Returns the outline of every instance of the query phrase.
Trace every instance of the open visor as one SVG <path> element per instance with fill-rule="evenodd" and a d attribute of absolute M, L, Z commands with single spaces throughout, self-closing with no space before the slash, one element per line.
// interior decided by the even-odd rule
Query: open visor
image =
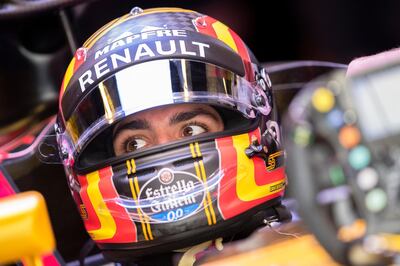
<path fill-rule="evenodd" d="M 178 59 L 180 60 L 159 60 L 147 62 L 129 67 L 117 73 L 101 82 L 84 97 L 69 117 L 66 117 L 66 134 L 72 152 L 76 154 L 81 152 L 92 139 L 111 125 L 129 115 L 155 107 L 180 103 L 202 103 L 225 107 L 240 113 L 246 118 L 254 118 L 259 112 L 267 116 L 271 110 L 267 96 L 261 87 L 251 83 L 230 71 L 213 65 L 195 61 Z"/>

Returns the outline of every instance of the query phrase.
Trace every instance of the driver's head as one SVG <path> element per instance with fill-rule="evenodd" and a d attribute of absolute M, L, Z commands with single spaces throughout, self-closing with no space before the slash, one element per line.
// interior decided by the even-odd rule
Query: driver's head
<path fill-rule="evenodd" d="M 264 220 L 274 214 L 273 207 L 279 205 L 286 184 L 281 147 L 262 147 L 268 123 L 276 123 L 276 111 L 273 107 L 272 93 L 268 76 L 239 37 L 223 23 L 208 16 L 192 11 L 174 8 L 159 8 L 146 10 L 134 9 L 128 14 L 111 22 L 99 30 L 77 51 L 66 72 L 61 91 L 57 130 L 58 141 L 71 190 L 88 232 L 107 257 L 113 260 L 125 260 L 182 248 L 220 237 L 231 237 L 238 233 L 249 232 L 262 224 Z"/>

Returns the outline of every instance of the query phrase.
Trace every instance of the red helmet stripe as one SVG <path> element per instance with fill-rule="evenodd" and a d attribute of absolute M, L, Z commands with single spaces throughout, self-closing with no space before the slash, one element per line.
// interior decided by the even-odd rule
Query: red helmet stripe
<path fill-rule="evenodd" d="M 196 21 L 193 22 L 198 32 L 208 35 L 215 38 L 218 38 L 216 33 L 214 29 L 211 25 L 216 22 L 217 22 L 217 20 L 213 18 L 208 16 L 203 16 L 205 17 L 200 18 L 204 20 L 204 26 L 198 25 L 197 25 Z"/>
<path fill-rule="evenodd" d="M 133 221 L 131 221 L 130 217 L 126 209 L 119 205 L 114 201 L 107 201 L 106 205 L 110 213 L 114 220 L 116 227 L 116 231 L 114 235 L 111 239 L 104 240 L 99 242 L 123 243 L 136 242 L 137 240 L 137 230 L 135 225 Z M 115 199 L 119 197 L 119 195 L 115 188 L 112 177 L 113 175 L 112 167 L 108 167 L 99 171 L 100 176 L 100 180 L 99 187 L 103 198 L 110 199 Z M 117 214 L 119 215 L 112 215 Z"/>
<path fill-rule="evenodd" d="M 230 47 L 241 56 L 245 69 L 246 74 L 246 78 L 250 81 L 254 81 L 255 79 L 248 50 L 242 39 L 232 30 L 222 23 L 213 18 L 208 16 L 201 17 L 204 21 L 205 26 L 197 25 L 196 21 L 194 24 L 199 32 L 210 36 L 219 39 Z"/>
<path fill-rule="evenodd" d="M 246 75 L 246 79 L 250 81 L 254 81 L 255 79 L 254 74 L 252 68 L 250 56 L 247 48 L 243 41 L 233 30 L 229 29 L 229 31 L 236 44 L 237 50 L 237 51 L 243 60 L 243 62 L 245 69 Z"/>

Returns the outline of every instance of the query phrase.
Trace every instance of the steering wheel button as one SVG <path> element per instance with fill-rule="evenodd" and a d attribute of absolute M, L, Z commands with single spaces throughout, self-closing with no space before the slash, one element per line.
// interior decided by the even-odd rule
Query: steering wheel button
<path fill-rule="evenodd" d="M 357 176 L 357 183 L 360 188 L 365 191 L 367 191 L 371 189 L 377 185 L 379 177 L 378 178 L 378 174 L 376 170 L 370 167 L 367 167 L 359 172 Z"/>
<path fill-rule="evenodd" d="M 387 204 L 387 196 L 385 192 L 380 188 L 376 188 L 367 193 L 366 197 L 365 198 L 365 203 L 368 210 L 372 212 L 378 212 L 383 210 Z"/>
<path fill-rule="evenodd" d="M 294 142 L 298 145 L 305 147 L 306 146 L 310 143 L 312 135 L 311 130 L 307 127 L 303 126 L 299 126 L 295 128 L 293 139 L 294 137 Z"/>
<path fill-rule="evenodd" d="M 321 88 L 317 89 L 314 93 L 312 97 L 312 103 L 315 109 L 320 112 L 323 113 L 329 112 L 334 106 L 335 104 L 335 99 L 334 95 L 329 89 L 325 88 Z"/>
<path fill-rule="evenodd" d="M 349 149 L 360 143 L 361 137 L 360 131 L 356 127 L 352 126 L 346 126 L 342 128 L 341 128 L 339 132 L 339 141 L 343 147 Z"/>
<path fill-rule="evenodd" d="M 340 110 L 336 109 L 333 110 L 327 114 L 327 118 L 328 122 L 332 127 L 337 128 L 341 127 L 342 126 L 344 122 L 343 118 L 343 114 Z"/>
<path fill-rule="evenodd" d="M 369 151 L 365 146 L 359 145 L 350 151 L 349 156 L 349 162 L 351 166 L 352 167 L 357 170 L 360 170 L 365 167 L 369 164 L 371 159 L 371 155 Z"/>
<path fill-rule="evenodd" d="M 336 165 L 329 168 L 329 176 L 332 183 L 336 186 L 341 185 L 345 183 L 345 178 L 343 170 L 341 166 L 337 165 Z"/>

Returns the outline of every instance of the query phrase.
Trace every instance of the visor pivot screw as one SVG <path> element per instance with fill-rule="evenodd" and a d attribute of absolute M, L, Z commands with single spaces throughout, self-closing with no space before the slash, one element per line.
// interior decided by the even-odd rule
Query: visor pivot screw
<path fill-rule="evenodd" d="M 201 17 L 197 17 L 195 20 L 195 24 L 196 26 L 204 28 L 208 26 L 207 25 L 205 18 L 203 16 Z"/>
<path fill-rule="evenodd" d="M 263 95 L 256 95 L 255 97 L 255 101 L 256 105 L 260 107 L 260 106 L 264 106 L 266 105 L 266 101 L 264 97 L 261 96 Z"/>
<path fill-rule="evenodd" d="M 138 15 L 139 14 L 143 13 L 143 9 L 139 7 L 135 6 L 137 7 L 132 8 L 130 12 L 131 15 L 134 16 Z"/>
<path fill-rule="evenodd" d="M 69 157 L 68 151 L 63 147 L 61 150 L 60 155 L 61 155 L 61 159 L 63 160 L 67 160 Z"/>

